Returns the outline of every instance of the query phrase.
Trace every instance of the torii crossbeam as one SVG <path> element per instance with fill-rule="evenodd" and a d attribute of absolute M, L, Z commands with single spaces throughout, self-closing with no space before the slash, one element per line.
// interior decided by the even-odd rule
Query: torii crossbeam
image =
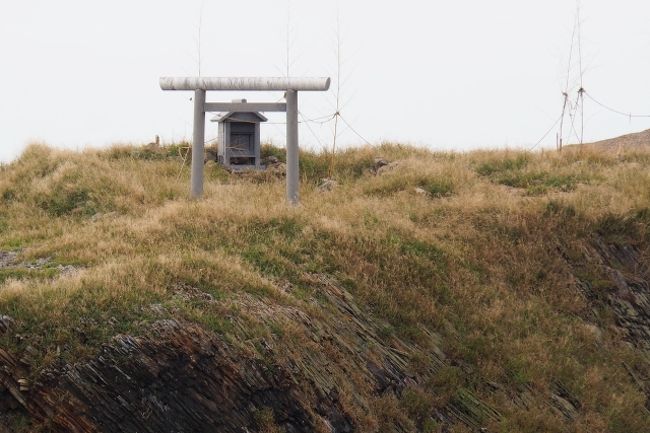
<path fill-rule="evenodd" d="M 330 86 L 330 78 L 293 78 L 233 77 L 229 78 L 191 77 L 161 77 L 160 82 L 161 90 L 194 91 L 194 122 L 191 173 L 191 198 L 198 199 L 203 195 L 205 126 L 205 112 L 222 111 L 239 111 L 248 112 L 265 111 L 286 112 L 287 123 L 286 164 L 286 193 L 288 202 L 296 206 L 299 202 L 299 153 L 298 130 L 298 91 L 327 91 Z M 206 91 L 286 91 L 286 103 L 212 103 L 206 102 Z"/>

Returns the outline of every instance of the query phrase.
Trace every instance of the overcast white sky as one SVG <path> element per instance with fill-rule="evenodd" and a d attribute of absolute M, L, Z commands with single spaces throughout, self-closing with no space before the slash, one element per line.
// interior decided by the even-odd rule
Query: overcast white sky
<path fill-rule="evenodd" d="M 0 161 L 15 158 L 29 141 L 44 141 L 52 145 L 79 148 L 121 142 L 149 142 L 157 133 L 166 141 L 191 137 L 192 111 L 189 93 L 160 91 L 157 78 L 162 75 L 196 75 L 198 71 L 198 34 L 201 27 L 201 73 L 206 76 L 277 76 L 286 74 L 287 21 L 290 14 L 291 75 L 336 77 L 337 1 L 293 0 L 289 9 L 287 0 L 139 0 L 84 1 L 80 0 L 0 0 Z M 559 116 L 576 6 L 574 0 L 505 0 L 415 1 L 353 0 L 340 2 L 343 116 L 359 133 L 372 142 L 394 140 L 442 149 L 469 149 L 479 147 L 521 147 L 533 145 Z M 582 44 L 585 88 L 598 100 L 625 111 L 650 112 L 650 2 L 646 0 L 582 0 Z M 585 137 L 592 140 L 650 128 L 650 119 L 629 119 L 609 113 L 587 100 L 585 104 Z M 334 111 L 334 93 L 301 93 L 301 110 L 306 117 L 322 117 Z M 313 132 L 301 125 L 301 145 L 318 148 L 331 143 L 331 125 L 312 125 Z M 254 100 L 277 100 L 282 94 L 214 94 L 207 96 L 212 100 L 228 100 L 238 96 Z M 263 135 L 283 145 L 284 128 L 280 123 L 263 126 Z M 360 144 L 362 140 L 344 125 L 340 140 L 346 145 Z M 579 74 L 576 62 L 571 78 L 572 98 Z M 542 145 L 554 148 L 554 131 Z M 282 115 L 271 115 L 271 122 L 282 122 Z M 216 135 L 211 124 L 207 137 Z"/>

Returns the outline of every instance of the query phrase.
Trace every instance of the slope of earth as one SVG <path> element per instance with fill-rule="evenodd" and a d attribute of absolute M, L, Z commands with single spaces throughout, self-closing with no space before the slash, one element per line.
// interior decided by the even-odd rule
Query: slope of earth
<path fill-rule="evenodd" d="M 588 144 L 587 146 L 593 147 L 601 151 L 612 153 L 618 153 L 623 151 L 626 149 L 640 151 L 646 151 L 650 150 L 650 130 L 646 130 L 641 132 L 624 135 L 616 138 L 604 140 Z"/>
<path fill-rule="evenodd" d="M 650 153 L 628 149 L 616 156 L 592 150 L 532 154 L 512 152 L 435 153 L 389 144 L 336 154 L 301 154 L 302 206 L 286 207 L 281 161 L 265 172 L 231 174 L 208 162 L 205 200 L 186 200 L 187 168 L 181 171 L 183 145 L 151 149 L 131 147 L 73 153 L 33 145 L 18 160 L 0 169 L 0 432 L 78 433 L 281 432 L 650 432 Z M 263 150 L 270 160 L 283 160 L 281 150 L 268 146 Z M 333 161 L 334 179 L 323 182 Z"/>

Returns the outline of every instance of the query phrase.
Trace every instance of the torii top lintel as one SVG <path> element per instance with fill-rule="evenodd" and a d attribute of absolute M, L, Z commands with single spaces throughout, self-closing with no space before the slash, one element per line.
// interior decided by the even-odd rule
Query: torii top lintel
<path fill-rule="evenodd" d="M 283 77 L 160 77 L 160 86 L 162 90 L 195 91 L 193 90 L 216 91 L 286 91 L 290 90 L 297 91 L 325 91 L 329 90 L 331 79 L 326 77 L 319 78 Z"/>

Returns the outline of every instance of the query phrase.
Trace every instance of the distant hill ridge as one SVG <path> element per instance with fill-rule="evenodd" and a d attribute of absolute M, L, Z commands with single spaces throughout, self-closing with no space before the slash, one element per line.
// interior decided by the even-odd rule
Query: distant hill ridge
<path fill-rule="evenodd" d="M 646 149 L 650 148 L 650 129 L 641 132 L 628 134 L 618 137 L 590 143 L 590 145 L 608 151 L 618 151 L 621 147 L 630 148 L 642 148 Z"/>

